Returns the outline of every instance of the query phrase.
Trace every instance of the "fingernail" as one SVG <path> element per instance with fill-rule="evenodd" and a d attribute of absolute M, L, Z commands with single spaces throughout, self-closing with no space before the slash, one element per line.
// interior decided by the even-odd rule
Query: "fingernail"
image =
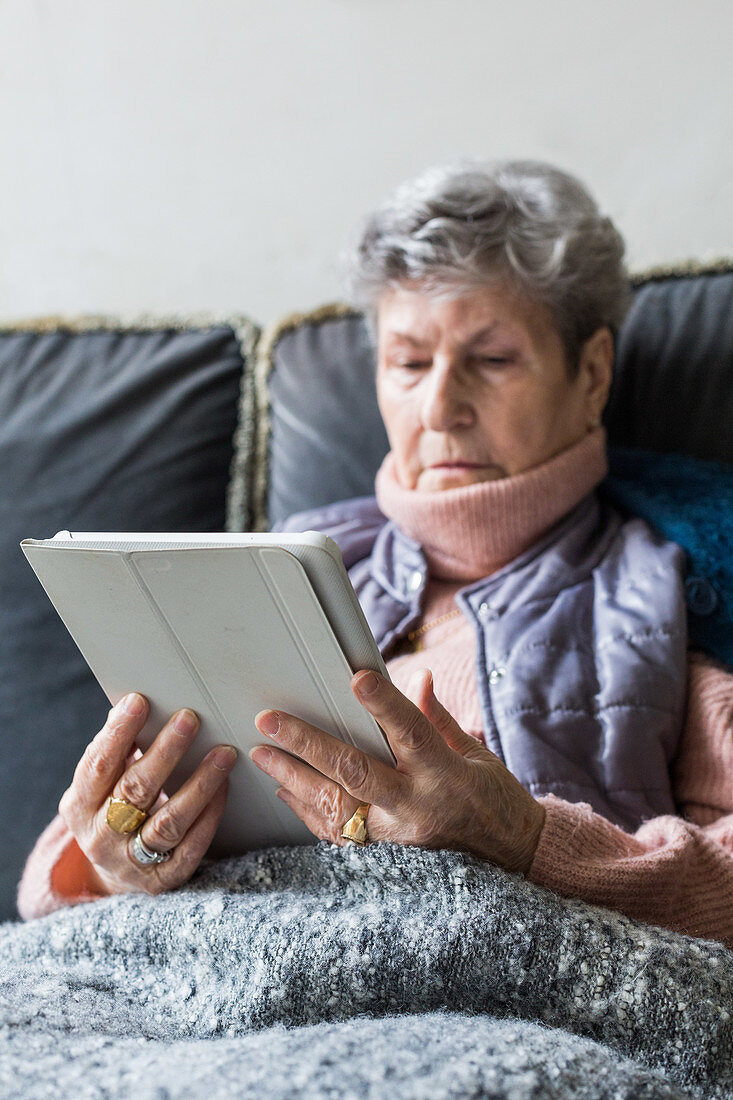
<path fill-rule="evenodd" d="M 255 717 L 255 723 L 258 729 L 264 734 L 271 737 L 277 737 L 280 727 L 280 719 L 278 713 L 273 711 L 263 711 Z"/>
<path fill-rule="evenodd" d="M 238 754 L 236 749 L 232 746 L 225 746 L 217 749 L 213 754 L 212 759 L 215 766 L 221 770 L 230 770 L 236 761 Z"/>
<path fill-rule="evenodd" d="M 432 673 L 430 669 L 424 668 L 419 670 L 411 676 L 408 687 L 409 692 L 415 692 L 421 687 L 423 683 L 432 686 Z"/>
<path fill-rule="evenodd" d="M 358 680 L 356 686 L 360 695 L 368 695 L 374 693 L 377 689 L 379 685 L 379 681 L 376 675 L 372 672 L 368 672 Z"/>
<path fill-rule="evenodd" d="M 265 770 L 272 758 L 272 752 L 268 749 L 262 746 L 258 746 L 250 751 L 249 756 L 257 766 Z"/>
<path fill-rule="evenodd" d="M 198 719 L 195 712 L 187 708 L 178 713 L 174 721 L 174 727 L 179 733 L 186 734 L 192 733 L 198 724 Z"/>
<path fill-rule="evenodd" d="M 123 710 L 128 714 L 132 716 L 138 716 L 142 714 L 145 705 L 143 697 L 137 693 L 130 693 L 123 698 L 121 705 Z"/>

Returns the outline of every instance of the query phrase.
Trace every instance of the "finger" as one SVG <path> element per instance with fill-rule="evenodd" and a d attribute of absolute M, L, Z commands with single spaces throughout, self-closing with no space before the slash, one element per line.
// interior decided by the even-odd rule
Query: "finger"
<path fill-rule="evenodd" d="M 76 767 L 72 783 L 59 802 L 59 812 L 70 827 L 88 819 L 91 813 L 95 813 L 124 770 L 126 759 L 133 749 L 135 739 L 144 726 L 148 715 L 148 704 L 146 699 L 136 692 L 122 698 L 109 712 L 105 724 L 86 748 Z"/>
<path fill-rule="evenodd" d="M 371 670 L 357 672 L 352 679 L 352 689 L 361 703 L 373 716 L 382 728 L 399 763 L 404 770 L 410 772 L 424 768 L 444 765 L 447 761 L 448 747 L 430 720 L 419 708 L 388 680 Z"/>
<path fill-rule="evenodd" d="M 488 751 L 483 744 L 463 730 L 456 720 L 437 698 L 434 691 L 434 683 L 431 670 L 425 669 L 419 675 L 419 680 L 415 685 L 415 703 L 453 750 L 468 758 L 474 757 L 478 754 L 484 755 Z"/>
<path fill-rule="evenodd" d="M 405 782 L 398 772 L 365 753 L 295 717 L 280 711 L 266 710 L 255 716 L 255 723 L 260 732 L 277 741 L 279 746 L 300 758 L 362 802 L 368 802 L 392 810 L 405 799 Z"/>
<path fill-rule="evenodd" d="M 113 797 L 124 799 L 139 808 L 147 811 L 157 799 L 158 793 L 175 766 L 190 747 L 199 729 L 199 719 L 191 709 L 183 709 L 172 716 L 159 733 L 148 750 L 122 773 L 112 792 Z"/>
<path fill-rule="evenodd" d="M 162 890 L 170 890 L 185 883 L 195 872 L 210 846 L 226 805 L 228 790 L 228 782 L 226 777 L 209 802 L 192 824 L 182 841 L 176 848 L 168 862 L 145 868 L 138 863 L 132 852 L 132 839 L 128 845 L 128 852 L 130 859 L 136 868 L 144 873 L 151 871 L 158 880 Z M 154 844 L 148 844 L 152 849 L 156 850 Z"/>
<path fill-rule="evenodd" d="M 345 792 L 343 788 L 325 777 L 309 765 L 290 754 L 263 746 L 257 746 L 249 754 L 254 763 L 279 783 L 281 788 L 289 792 L 302 803 L 312 808 L 317 818 L 321 818 L 328 826 L 339 827 L 358 809 L 359 801 Z"/>
<path fill-rule="evenodd" d="M 427 668 L 416 670 L 411 676 L 404 691 L 405 696 L 419 708 L 424 711 L 424 705 L 427 693 L 429 695 L 429 687 L 432 683 L 432 674 L 431 670 Z"/>
<path fill-rule="evenodd" d="M 144 823 L 140 832 L 144 843 L 153 850 L 163 852 L 173 850 L 182 842 L 225 781 L 237 760 L 236 750 L 230 746 L 219 746 L 207 755 L 195 771 L 176 793 L 170 796 Z"/>
<path fill-rule="evenodd" d="M 282 788 L 277 791 L 277 795 L 296 815 L 318 839 L 326 840 L 332 843 L 342 845 L 346 843 L 341 837 L 343 827 L 348 817 L 339 823 L 331 821 L 327 821 L 319 815 L 312 805 L 303 801 L 287 789 Z"/>

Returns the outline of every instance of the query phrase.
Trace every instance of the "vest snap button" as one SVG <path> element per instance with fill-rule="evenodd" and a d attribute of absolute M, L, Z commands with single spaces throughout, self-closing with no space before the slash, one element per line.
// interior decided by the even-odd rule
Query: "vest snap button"
<path fill-rule="evenodd" d="M 422 573 L 418 570 L 417 570 L 411 574 L 408 584 L 411 591 L 417 591 L 421 586 L 423 578 Z"/>
<path fill-rule="evenodd" d="M 503 667 L 495 667 L 490 670 L 488 678 L 491 685 L 496 684 L 505 674 L 507 670 Z"/>
<path fill-rule="evenodd" d="M 690 576 L 685 582 L 686 600 L 689 610 L 697 615 L 704 616 L 711 615 L 718 606 L 719 598 L 715 589 L 705 577 L 699 576 Z"/>
<path fill-rule="evenodd" d="M 484 601 L 479 605 L 478 612 L 480 617 L 488 621 L 493 621 L 499 618 L 499 612 L 494 609 L 488 602 Z"/>

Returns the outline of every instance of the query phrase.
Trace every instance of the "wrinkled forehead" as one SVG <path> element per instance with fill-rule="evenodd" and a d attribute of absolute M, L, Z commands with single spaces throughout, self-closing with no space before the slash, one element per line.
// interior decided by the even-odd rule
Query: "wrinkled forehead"
<path fill-rule="evenodd" d="M 437 292 L 418 283 L 403 283 L 386 288 L 379 297 L 376 316 L 378 342 L 381 350 L 396 345 L 420 347 L 434 347 L 442 344 L 459 347 L 501 341 L 510 341 L 522 346 L 544 345 L 549 339 L 553 342 L 559 338 L 547 307 L 522 295 L 507 283 L 498 281 L 476 289 L 461 291 L 444 287 Z"/>

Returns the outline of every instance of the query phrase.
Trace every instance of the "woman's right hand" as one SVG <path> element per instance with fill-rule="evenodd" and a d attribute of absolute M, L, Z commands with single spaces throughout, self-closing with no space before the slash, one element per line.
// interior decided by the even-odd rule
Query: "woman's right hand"
<path fill-rule="evenodd" d="M 210 844 L 226 804 L 227 778 L 236 761 L 236 748 L 221 745 L 211 750 L 180 789 L 168 798 L 161 794 L 163 784 L 193 742 L 199 729 L 199 720 L 192 710 L 181 710 L 171 717 L 144 754 L 128 761 L 135 748 L 135 739 L 146 724 L 149 707 L 145 697 L 134 693 L 123 698 L 109 713 L 106 723 L 86 749 L 75 770 L 73 781 L 60 800 L 59 812 L 92 868 L 87 880 L 97 893 L 112 894 L 131 892 L 157 894 L 180 886 L 194 874 Z M 168 861 L 143 867 L 133 855 L 134 834 L 119 835 L 107 824 L 106 815 L 109 797 L 122 798 L 150 814 L 139 831 L 143 842 L 150 850 L 173 853 Z"/>

